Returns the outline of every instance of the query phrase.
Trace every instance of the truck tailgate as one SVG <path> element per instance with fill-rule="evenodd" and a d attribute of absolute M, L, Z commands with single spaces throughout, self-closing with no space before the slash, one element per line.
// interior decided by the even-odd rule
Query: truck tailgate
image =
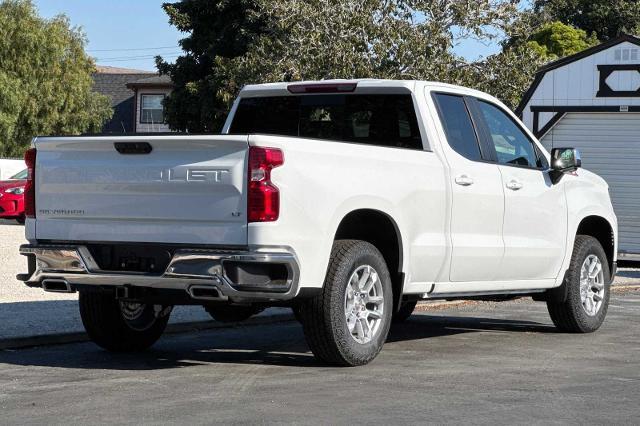
<path fill-rule="evenodd" d="M 51 240 L 109 242 L 156 242 L 211 245 L 247 245 L 247 200 L 246 196 L 248 143 L 246 136 L 197 136 L 177 135 L 167 136 L 38 138 L 35 143 L 37 151 L 36 174 L 36 240 Z"/>

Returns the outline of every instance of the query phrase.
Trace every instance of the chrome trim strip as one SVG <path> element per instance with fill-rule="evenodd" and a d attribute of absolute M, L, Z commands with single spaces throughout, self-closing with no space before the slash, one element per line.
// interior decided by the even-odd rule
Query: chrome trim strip
<path fill-rule="evenodd" d="M 42 286 L 42 280 L 64 280 L 72 286 L 83 285 L 109 286 L 113 287 L 130 286 L 169 289 L 181 289 L 191 295 L 189 288 L 193 286 L 214 287 L 219 291 L 222 297 L 215 300 L 254 301 L 266 301 L 289 300 L 296 296 L 299 282 L 299 268 L 296 256 L 291 249 L 282 248 L 282 252 L 262 252 L 254 251 L 238 252 L 197 249 L 178 249 L 163 274 L 158 275 L 142 273 L 105 271 L 100 269 L 97 263 L 86 246 L 62 245 L 25 245 L 20 248 L 21 255 L 34 256 L 36 260 L 35 271 L 29 271 L 30 277 L 24 282 L 31 286 Z M 224 263 L 228 261 L 234 261 L 281 264 L 285 266 L 288 273 L 285 292 L 242 290 L 242 286 L 231 282 L 224 274 Z"/>

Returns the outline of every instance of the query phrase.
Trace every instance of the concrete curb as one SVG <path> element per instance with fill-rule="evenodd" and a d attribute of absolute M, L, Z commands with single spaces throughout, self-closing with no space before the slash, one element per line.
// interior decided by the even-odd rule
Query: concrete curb
<path fill-rule="evenodd" d="M 196 321 L 172 324 L 168 325 L 166 333 L 173 334 L 214 329 L 220 329 L 288 322 L 295 320 L 292 314 L 284 314 L 280 313 L 266 316 L 252 318 L 241 323 L 222 323 L 214 321 Z M 12 350 L 32 347 L 85 342 L 89 341 L 88 336 L 83 332 L 74 332 L 72 333 L 62 333 L 16 338 L 0 339 L 0 350 Z M 414 311 L 436 311 L 449 308 L 478 305 L 482 301 L 466 300 L 456 301 L 433 301 L 419 302 Z M 612 287 L 612 293 L 622 293 L 640 290 L 640 285 L 620 285 Z"/>
<path fill-rule="evenodd" d="M 214 321 L 199 321 L 169 324 L 166 329 L 165 333 L 173 334 L 223 328 L 230 328 L 269 324 L 292 321 L 294 318 L 292 314 L 275 314 L 261 317 L 256 317 L 240 323 L 222 323 Z M 69 333 L 60 333 L 16 338 L 0 339 L 0 350 L 12 350 L 32 347 L 74 343 L 80 343 L 89 341 L 87 334 L 83 332 L 73 332 Z"/>
<path fill-rule="evenodd" d="M 166 329 L 165 333 L 173 334 L 214 329 L 220 329 L 260 325 L 291 321 L 296 320 L 292 314 L 280 314 L 261 316 L 255 317 L 240 323 L 222 323 L 211 320 L 209 321 L 197 321 L 169 324 Z M 32 347 L 76 343 L 81 343 L 89 341 L 88 335 L 83 332 L 70 332 L 66 333 L 58 333 L 25 337 L 21 337 L 4 339 L 0 339 L 0 350 L 12 350 Z M 435 302 L 425 302 L 417 304 L 416 311 L 420 311 L 439 310 L 451 307 L 472 303 L 468 301 L 437 301 Z"/>

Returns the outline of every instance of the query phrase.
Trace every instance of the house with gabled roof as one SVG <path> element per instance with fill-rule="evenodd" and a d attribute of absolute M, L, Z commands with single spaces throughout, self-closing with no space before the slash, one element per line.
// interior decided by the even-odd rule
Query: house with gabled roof
<path fill-rule="evenodd" d="M 94 86 L 94 91 L 110 97 L 114 112 L 113 117 L 103 126 L 103 133 L 113 134 L 134 133 L 167 132 L 171 131 L 164 121 L 163 99 L 171 92 L 173 85 L 168 76 L 161 76 L 154 72 L 103 66 L 97 66 L 97 71 L 93 74 Z"/>

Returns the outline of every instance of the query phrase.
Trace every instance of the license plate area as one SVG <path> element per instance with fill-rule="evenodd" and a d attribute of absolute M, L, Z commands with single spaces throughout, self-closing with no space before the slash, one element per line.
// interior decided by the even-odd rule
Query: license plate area
<path fill-rule="evenodd" d="M 92 256 L 102 271 L 109 272 L 129 272 L 151 274 L 160 274 L 164 273 L 173 256 L 173 248 L 154 245 L 147 246 L 143 245 L 121 245 L 99 244 L 93 244 L 87 246 Z"/>

